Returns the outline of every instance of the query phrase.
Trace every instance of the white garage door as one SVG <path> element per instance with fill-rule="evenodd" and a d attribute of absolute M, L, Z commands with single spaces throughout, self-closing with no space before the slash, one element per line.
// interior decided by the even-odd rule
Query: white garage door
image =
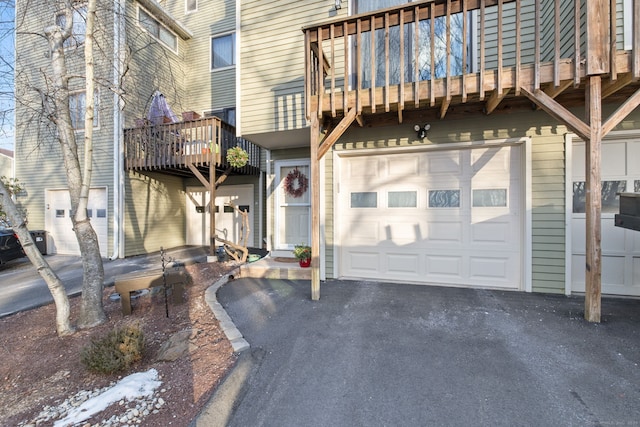
<path fill-rule="evenodd" d="M 71 221 L 71 204 L 68 190 L 47 190 L 45 194 L 45 229 L 49 232 L 48 253 L 79 255 L 79 248 Z M 91 188 L 89 195 L 87 214 L 98 237 L 100 252 L 103 257 L 107 257 L 108 232 L 107 211 L 107 188 Z"/>
<path fill-rule="evenodd" d="M 254 245 L 254 233 L 250 232 L 253 225 L 253 195 L 254 189 L 253 185 L 230 185 L 219 187 L 216 191 L 215 207 L 216 211 L 216 234 L 224 239 L 238 243 L 243 234 L 243 216 L 229 205 L 231 203 L 248 213 L 249 229 L 247 240 L 250 246 Z M 186 204 L 187 210 L 187 245 L 209 245 L 210 236 L 209 193 L 202 187 L 188 187 Z"/>
<path fill-rule="evenodd" d="M 640 296 L 640 232 L 614 226 L 614 215 L 619 212 L 619 199 L 616 192 L 640 192 L 640 139 L 623 140 L 603 141 L 601 154 L 602 186 L 601 242 L 602 254 L 602 293 L 609 294 Z M 572 166 L 573 205 L 569 207 L 572 211 L 572 249 L 571 272 L 573 291 L 585 292 L 585 265 L 586 259 L 585 244 L 586 222 L 585 213 L 585 146 L 583 142 L 573 143 Z"/>
<path fill-rule="evenodd" d="M 390 281 L 516 289 L 521 289 L 522 253 L 522 197 L 520 173 L 520 146 L 502 146 L 501 147 L 362 156 L 341 158 L 338 201 L 340 277 Z"/>

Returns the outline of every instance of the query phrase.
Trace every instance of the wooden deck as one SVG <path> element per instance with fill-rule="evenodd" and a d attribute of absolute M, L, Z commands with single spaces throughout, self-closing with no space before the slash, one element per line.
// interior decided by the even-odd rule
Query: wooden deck
<path fill-rule="evenodd" d="M 152 126 L 147 126 L 125 129 L 124 133 L 125 151 L 125 166 L 126 170 L 147 171 L 156 171 L 187 176 L 193 175 L 193 168 L 206 171 L 212 164 L 217 169 L 223 171 L 230 168 L 226 160 L 227 149 L 240 145 L 249 155 L 249 162 L 244 168 L 231 168 L 233 174 L 258 175 L 260 171 L 261 148 L 247 140 L 235 137 L 235 129 L 231 126 L 224 123 L 216 117 L 211 117 L 196 120 Z"/>
<path fill-rule="evenodd" d="M 584 14 L 587 10 L 579 3 L 560 0 L 435 0 L 409 4 L 359 15 L 304 28 L 306 60 L 305 84 L 307 118 L 312 114 L 328 120 L 341 117 L 353 108 L 361 127 L 369 114 L 396 112 L 398 121 L 402 123 L 404 111 L 437 109 L 437 117 L 445 118 L 451 106 L 468 103 L 482 103 L 482 112 L 489 114 L 496 110 L 504 99 L 523 98 L 539 90 L 552 98 L 579 92 L 584 104 L 584 82 L 588 75 L 588 65 L 597 62 L 586 50 Z M 636 31 L 631 42 L 631 49 L 618 49 L 629 44 L 629 40 L 620 40 L 621 29 L 615 18 L 604 23 L 610 27 L 612 37 L 608 44 L 606 77 L 603 81 L 603 99 L 630 85 L 637 86 L 640 75 L 640 38 Z M 640 22 L 640 0 L 633 0 L 631 9 L 636 22 Z M 612 7 L 622 8 L 613 1 Z"/>

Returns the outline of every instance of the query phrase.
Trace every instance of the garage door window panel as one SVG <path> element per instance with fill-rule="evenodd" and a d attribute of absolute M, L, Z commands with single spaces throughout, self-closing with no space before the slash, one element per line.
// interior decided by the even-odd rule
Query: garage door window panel
<path fill-rule="evenodd" d="M 460 208 L 460 192 L 459 188 L 454 190 L 428 190 L 428 208 Z"/>
<path fill-rule="evenodd" d="M 390 191 L 387 195 L 388 199 L 387 202 L 389 208 L 417 208 L 417 191 Z"/>
<path fill-rule="evenodd" d="M 472 207 L 507 207 L 507 196 L 508 192 L 507 189 L 474 189 L 472 192 Z"/>
<path fill-rule="evenodd" d="M 350 203 L 351 208 L 377 208 L 377 192 L 350 192 L 351 205 Z"/>
<path fill-rule="evenodd" d="M 613 180 L 609 181 L 601 181 L 601 209 L 602 213 L 617 213 L 619 208 L 619 197 L 617 193 L 626 191 L 626 186 L 627 182 L 623 180 Z M 586 183 L 583 181 L 577 181 L 573 183 L 573 213 L 585 213 L 586 199 Z M 638 187 L 638 182 L 637 180 L 634 186 Z"/>

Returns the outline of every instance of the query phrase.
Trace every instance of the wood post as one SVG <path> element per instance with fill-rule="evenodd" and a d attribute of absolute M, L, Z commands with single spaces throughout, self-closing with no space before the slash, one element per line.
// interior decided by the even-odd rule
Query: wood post
<path fill-rule="evenodd" d="M 312 161 L 310 163 L 311 169 L 311 262 L 312 280 L 311 281 L 311 296 L 312 300 L 319 300 L 320 298 L 320 237 L 320 177 L 318 153 L 319 143 L 319 122 L 316 114 L 311 114 L 310 156 Z"/>
<path fill-rule="evenodd" d="M 210 226 L 210 242 L 209 255 L 213 257 L 216 255 L 215 240 L 216 233 L 215 224 L 215 207 L 216 175 L 215 150 L 210 150 L 209 157 L 209 190 L 210 200 L 209 204 Z"/>
<path fill-rule="evenodd" d="M 586 141 L 586 162 L 585 166 L 586 192 L 586 236 L 585 319 L 590 322 L 600 322 L 601 312 L 601 151 L 602 129 L 601 92 L 601 77 L 597 75 L 588 77 L 585 91 L 587 120 L 590 126 L 590 135 Z"/>

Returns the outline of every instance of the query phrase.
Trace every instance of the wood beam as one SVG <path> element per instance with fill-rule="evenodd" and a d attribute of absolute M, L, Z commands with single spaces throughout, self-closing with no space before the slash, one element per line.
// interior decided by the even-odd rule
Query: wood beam
<path fill-rule="evenodd" d="M 315 301 L 320 300 L 320 273 L 319 269 L 320 243 L 320 182 L 319 163 L 321 156 L 319 154 L 319 124 L 316 113 L 311 115 L 310 140 L 311 172 L 311 270 L 312 274 L 311 287 L 311 299 Z"/>
<path fill-rule="evenodd" d="M 601 80 L 601 76 L 590 76 L 587 81 L 585 93 L 588 121 L 590 125 L 589 132 L 589 138 L 585 139 L 586 147 L 585 172 L 586 190 L 586 204 L 585 208 L 586 220 L 585 311 L 585 319 L 590 322 L 600 322 L 601 316 L 601 143 L 602 139 Z"/>
<path fill-rule="evenodd" d="M 590 0 L 586 12 L 586 73 L 588 76 L 608 73 L 610 69 L 609 36 L 609 27 L 607 24 L 610 20 L 610 5 L 609 0 Z"/>
<path fill-rule="evenodd" d="M 448 109 L 451 102 L 451 98 L 444 98 L 442 101 L 441 107 L 440 110 L 440 119 L 444 119 Z"/>
<path fill-rule="evenodd" d="M 207 178 L 204 177 L 201 173 L 195 166 L 195 165 L 191 163 L 187 165 L 189 166 L 188 167 L 191 171 L 205 188 L 209 188 L 210 184 Z"/>
<path fill-rule="evenodd" d="M 351 108 L 345 116 L 331 132 L 330 134 L 325 137 L 321 145 L 318 147 L 316 142 L 316 150 L 317 152 L 316 158 L 312 153 L 312 160 L 320 160 L 331 148 L 335 143 L 351 124 L 355 120 L 357 113 L 355 108 Z M 316 141 L 317 141 L 319 137 L 316 134 Z"/>
<path fill-rule="evenodd" d="M 620 106 L 605 122 L 602 127 L 602 136 L 605 136 L 612 130 L 633 111 L 640 105 L 640 88 Z"/>
<path fill-rule="evenodd" d="M 500 91 L 496 89 L 489 98 L 486 103 L 486 114 L 488 115 L 492 113 L 497 107 L 505 96 L 509 93 L 510 89 L 504 89 Z"/>
<path fill-rule="evenodd" d="M 602 99 L 604 99 L 615 93 L 625 87 L 631 83 L 635 81 L 633 75 L 629 73 L 630 74 L 625 74 L 615 80 L 611 80 L 607 83 L 603 83 L 602 90 Z"/>
<path fill-rule="evenodd" d="M 532 92 L 527 89 L 529 88 L 521 87 L 521 91 L 533 102 L 550 115 L 565 125 L 582 139 L 587 140 L 590 134 L 590 130 L 589 126 L 560 104 L 539 89 Z"/>
<path fill-rule="evenodd" d="M 561 82 L 561 83 L 558 87 L 552 84 L 546 85 L 548 86 L 544 89 L 543 89 L 545 94 L 554 99 L 575 82 L 571 81 L 573 80 L 568 80 Z M 537 110 L 538 109 L 542 108 L 539 106 L 537 106 Z"/>

